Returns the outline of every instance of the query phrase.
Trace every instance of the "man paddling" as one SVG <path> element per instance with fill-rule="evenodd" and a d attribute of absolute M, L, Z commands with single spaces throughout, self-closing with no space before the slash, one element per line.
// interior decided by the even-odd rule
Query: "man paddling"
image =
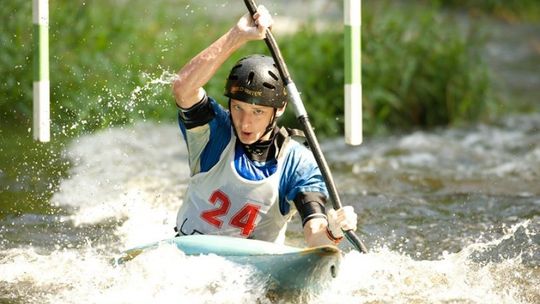
<path fill-rule="evenodd" d="M 207 95 L 203 87 L 232 53 L 249 41 L 264 39 L 266 30 L 274 23 L 270 14 L 263 6 L 259 6 L 258 11 L 253 17 L 246 13 L 230 30 L 193 58 L 181 69 L 173 83 L 173 91 L 179 110 L 179 124 L 188 148 L 191 177 L 182 205 L 178 212 L 176 229 L 179 235 L 204 234 L 225 235 L 283 243 L 288 222 L 296 211 L 300 214 L 307 246 L 316 246 L 333 243 L 338 244 L 343 237 L 343 230 L 356 230 L 357 216 L 352 207 L 348 206 L 335 211 L 331 207 L 326 212 L 324 206 L 328 196 L 327 190 L 320 171 L 312 154 L 306 147 L 291 139 L 291 130 L 277 127 L 276 121 L 285 111 L 287 100 L 285 88 L 272 58 L 262 55 L 252 55 L 238 61 L 232 69 L 226 82 L 225 95 L 228 99 L 228 109 L 224 109 L 211 97 Z"/>

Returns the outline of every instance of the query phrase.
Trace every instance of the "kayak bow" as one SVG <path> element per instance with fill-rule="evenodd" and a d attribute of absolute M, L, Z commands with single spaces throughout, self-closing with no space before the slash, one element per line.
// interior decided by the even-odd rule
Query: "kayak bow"
<path fill-rule="evenodd" d="M 341 259 L 341 251 L 336 247 L 332 245 L 309 248 L 301 248 L 262 241 L 223 236 L 207 235 L 191 235 L 167 239 L 124 251 L 119 257 L 115 258 L 114 263 L 118 265 L 123 264 L 128 261 L 147 251 L 152 250 L 164 245 L 174 245 L 182 252 L 187 255 L 216 255 L 238 264 L 252 266 L 258 271 L 258 275 L 269 278 L 273 288 L 281 291 L 300 290 L 309 289 L 314 290 L 323 286 L 336 277 Z"/>

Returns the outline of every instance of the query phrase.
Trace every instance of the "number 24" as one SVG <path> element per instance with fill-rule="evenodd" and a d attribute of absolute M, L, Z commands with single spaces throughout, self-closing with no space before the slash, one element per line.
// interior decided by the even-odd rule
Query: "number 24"
<path fill-rule="evenodd" d="M 223 221 L 219 218 L 226 215 L 229 211 L 231 203 L 229 198 L 226 194 L 219 190 L 215 190 L 209 198 L 209 202 L 216 206 L 216 208 L 202 212 L 201 215 L 202 219 L 215 227 L 220 228 L 223 226 Z M 229 225 L 239 228 L 243 236 L 249 236 L 255 228 L 256 224 L 255 222 L 259 211 L 259 206 L 253 204 L 247 203 L 231 218 Z"/>

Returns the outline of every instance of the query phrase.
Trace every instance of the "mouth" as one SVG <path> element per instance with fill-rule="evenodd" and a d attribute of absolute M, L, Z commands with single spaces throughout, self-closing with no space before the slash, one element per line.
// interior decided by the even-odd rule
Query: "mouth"
<path fill-rule="evenodd" d="M 245 144 L 250 144 L 253 140 L 254 133 L 252 132 L 247 132 L 243 131 L 239 133 L 240 140 Z"/>
<path fill-rule="evenodd" d="M 244 139 L 248 139 L 252 137 L 253 133 L 251 132 L 241 132 L 241 138 Z"/>

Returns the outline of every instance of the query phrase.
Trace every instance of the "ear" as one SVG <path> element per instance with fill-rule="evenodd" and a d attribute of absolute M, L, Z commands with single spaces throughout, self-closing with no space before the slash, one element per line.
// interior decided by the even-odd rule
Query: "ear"
<path fill-rule="evenodd" d="M 287 103 L 284 103 L 286 104 L 282 107 L 277 109 L 276 112 L 276 117 L 278 117 L 282 116 L 286 109 Z"/>

